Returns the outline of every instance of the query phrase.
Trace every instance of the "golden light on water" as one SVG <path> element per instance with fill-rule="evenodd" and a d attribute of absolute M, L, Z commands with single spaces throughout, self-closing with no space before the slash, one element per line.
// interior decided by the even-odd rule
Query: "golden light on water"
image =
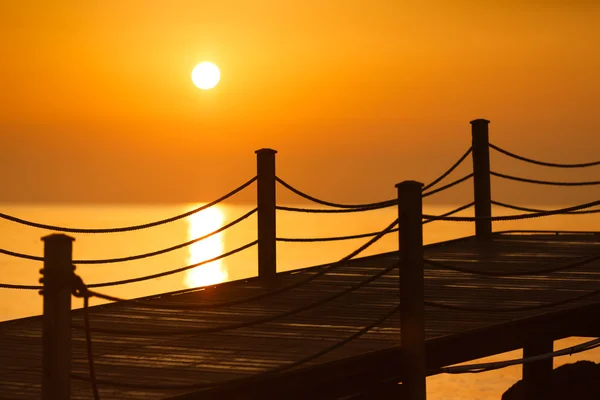
<path fill-rule="evenodd" d="M 197 267 L 186 272 L 185 283 L 188 287 L 200 287 L 223 282 L 227 280 L 228 274 L 222 260 L 217 260 L 210 263 Z M 222 211 L 216 207 L 212 207 L 188 217 L 188 236 L 190 240 L 200 237 L 216 230 L 223 226 L 224 219 L 224 215 Z M 221 255 L 224 251 L 224 244 L 223 233 L 219 233 L 189 246 L 189 254 L 188 263 L 193 264 L 201 262 Z"/>

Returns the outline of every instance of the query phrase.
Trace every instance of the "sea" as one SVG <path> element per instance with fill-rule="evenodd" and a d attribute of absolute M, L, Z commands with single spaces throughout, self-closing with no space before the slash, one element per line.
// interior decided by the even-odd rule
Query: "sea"
<path fill-rule="evenodd" d="M 156 227 L 128 232 L 100 234 L 73 234 L 73 259 L 104 259 L 124 257 L 168 248 L 210 233 L 252 210 L 254 205 L 219 204 L 190 216 Z M 171 217 L 201 207 L 200 203 L 175 205 L 110 205 L 0 204 L 0 213 L 34 222 L 57 226 L 83 228 L 111 228 L 142 224 Z M 213 258 L 256 240 L 257 223 L 255 214 L 232 227 L 197 243 L 157 256 L 129 262 L 110 264 L 76 265 L 76 271 L 87 284 L 139 277 L 182 267 Z M 102 289 L 102 293 L 123 298 L 135 298 L 257 276 L 257 249 L 252 247 L 233 255 L 187 271 L 147 281 Z M 330 214 L 277 211 L 277 236 L 283 238 L 331 237 L 380 231 L 396 219 L 397 210 L 391 208 L 357 213 Z M 521 377 L 521 366 L 474 374 L 438 375 L 427 378 L 427 395 L 429 400 L 496 400 Z M 318 243 L 295 243 L 277 242 L 277 263 L 279 272 L 337 261 L 365 243 L 368 238 Z M 600 214 L 562 215 L 507 222 L 494 222 L 493 230 L 559 230 L 592 231 L 600 228 Z M 0 249 L 36 256 L 43 256 L 43 237 L 54 232 L 0 219 Z M 42 299 L 36 290 L 0 289 L 0 321 L 42 314 Z M 39 262 L 0 254 L 0 283 L 38 285 L 41 266 Z M 474 223 L 437 221 L 424 225 L 424 244 L 433 243 L 474 234 Z M 361 256 L 396 250 L 398 245 L 397 234 L 389 234 L 361 253 Z M 600 361 L 600 347 L 586 352 L 554 358 L 554 367 L 580 360 Z M 519 350 L 471 361 L 475 363 L 519 358 L 523 353 Z M 455 209 L 458 205 L 424 205 L 424 214 L 437 215 Z M 585 342 L 590 338 L 573 337 L 555 342 L 555 351 Z M 512 215 L 520 213 L 493 206 L 492 215 Z M 455 215 L 470 216 L 474 213 L 470 208 Z M 73 308 L 83 307 L 80 299 L 74 299 Z M 92 299 L 92 305 L 106 302 Z M 309 209 L 307 205 L 287 205 Z M 533 208 L 549 208 L 529 204 Z"/>

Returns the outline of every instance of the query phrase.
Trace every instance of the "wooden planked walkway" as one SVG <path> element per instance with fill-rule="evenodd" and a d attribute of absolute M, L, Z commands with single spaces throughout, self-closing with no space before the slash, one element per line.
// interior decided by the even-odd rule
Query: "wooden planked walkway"
<path fill-rule="evenodd" d="M 386 312 L 399 302 L 398 273 L 397 268 L 367 286 L 317 308 L 273 322 L 217 333 L 140 337 L 92 332 L 97 378 L 140 384 L 173 384 L 220 383 L 257 374 L 315 353 L 349 336 Z M 150 399 L 170 399 L 282 398 L 339 396 L 362 390 L 377 380 L 402 380 L 399 317 L 395 315 L 385 323 L 346 345 L 303 366 L 244 385 L 223 385 L 211 390 L 169 390 L 120 388 L 99 384 L 101 400 Z M 600 297 L 530 312 L 465 312 L 426 307 L 426 324 L 428 367 L 434 368 L 521 347 L 530 336 L 545 335 L 553 339 L 591 332 L 599 327 Z M 92 328 L 137 329 L 154 332 L 185 328 L 216 326 L 239 321 L 248 321 L 303 306 L 358 283 L 396 262 L 397 253 L 389 253 L 353 261 L 305 285 L 281 294 L 244 304 L 213 310 L 168 310 L 139 307 L 135 302 L 90 307 Z M 425 266 L 426 299 L 450 305 L 477 307 L 506 307 L 542 304 L 568 298 L 600 288 L 600 260 L 587 265 L 551 274 L 505 278 L 476 276 Z M 471 237 L 425 247 L 425 258 L 458 266 L 493 271 L 535 270 L 553 265 L 567 264 L 582 257 L 600 254 L 600 233 L 516 233 L 495 234 L 490 242 L 478 242 Z M 8 400 L 39 398 L 41 383 L 41 317 L 34 317 L 0 323 L 0 398 Z M 318 272 L 321 266 L 279 274 L 269 286 L 255 279 L 226 283 L 211 288 L 191 290 L 140 299 L 137 303 L 154 304 L 168 302 L 202 305 L 248 297 L 294 283 Z M 84 333 L 73 328 L 73 373 L 87 375 L 88 369 Z M 72 380 L 72 399 L 92 399 L 90 383 Z M 79 310 L 73 312 L 74 323 L 83 324 L 83 313 Z"/>

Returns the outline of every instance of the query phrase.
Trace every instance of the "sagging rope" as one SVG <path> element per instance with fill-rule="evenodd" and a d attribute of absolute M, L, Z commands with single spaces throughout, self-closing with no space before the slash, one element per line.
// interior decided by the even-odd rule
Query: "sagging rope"
<path fill-rule="evenodd" d="M 219 228 L 214 231 L 200 237 L 178 245 L 152 252 L 132 256 L 108 259 L 84 260 L 74 260 L 74 264 L 104 264 L 131 261 L 137 260 L 163 254 L 185 247 L 203 240 L 222 232 L 229 228 L 234 226 L 256 213 L 258 209 L 255 208 L 233 221 Z"/>
<path fill-rule="evenodd" d="M 377 235 L 380 232 L 372 232 L 370 233 L 360 234 L 334 237 L 314 238 L 276 238 L 277 241 L 286 242 L 323 242 L 334 241 L 349 240 L 370 237 Z M 473 206 L 475 202 L 472 202 L 440 215 L 439 217 L 449 216 L 469 208 Z M 397 232 L 399 228 L 394 228 L 387 233 Z M 434 220 L 424 220 L 423 223 L 424 224 L 436 221 Z"/>
<path fill-rule="evenodd" d="M 563 168 L 578 168 L 594 166 L 600 165 L 600 161 L 591 162 L 587 163 L 571 164 L 565 164 L 544 162 L 535 160 L 518 155 L 510 152 L 499 147 L 489 143 L 489 147 L 503 154 L 516 159 L 530 163 L 543 166 Z"/>
<path fill-rule="evenodd" d="M 424 218 L 443 221 L 464 222 L 471 222 L 479 220 L 504 221 L 509 221 L 523 219 L 534 218 L 552 215 L 566 214 L 572 211 L 576 211 L 600 205 L 600 200 L 576 206 L 546 211 L 527 214 L 523 214 L 504 216 L 494 216 L 486 217 L 482 216 L 476 217 L 456 217 L 452 216 L 444 217 L 440 216 L 438 217 L 430 215 L 423 215 Z"/>
<path fill-rule="evenodd" d="M 138 336 L 160 336 L 183 335 L 194 335 L 204 333 L 215 333 L 243 328 L 251 327 L 257 325 L 271 322 L 304 312 L 335 300 L 347 294 L 357 290 L 369 284 L 384 275 L 399 267 L 394 265 L 380 271 L 355 285 L 347 288 L 339 292 L 303 306 L 276 314 L 248 321 L 212 327 L 192 328 L 175 330 L 159 331 L 120 329 L 99 328 L 93 329 L 96 332 L 111 334 Z M 78 329 L 84 329 L 84 327 L 72 323 L 72 327 Z M 96 291 L 91 293 L 96 295 Z"/>
<path fill-rule="evenodd" d="M 395 306 L 377 319 L 351 335 L 345 339 L 316 353 L 293 362 L 256 375 L 245 378 L 237 379 L 217 384 L 208 384 L 204 383 L 183 385 L 139 384 L 128 382 L 121 382 L 110 380 L 97 379 L 95 373 L 92 347 L 91 330 L 89 322 L 88 301 L 85 301 L 92 295 L 97 296 L 97 294 L 88 290 L 84 285 L 78 284 L 77 292 L 74 290 L 76 296 L 84 298 L 84 317 L 87 318 L 86 328 L 86 340 L 89 369 L 89 377 L 76 374 L 71 374 L 71 378 L 82 381 L 91 382 L 95 400 L 99 400 L 98 391 L 97 387 L 98 383 L 112 386 L 121 387 L 143 389 L 169 390 L 174 389 L 207 389 L 216 387 L 222 385 L 232 386 L 259 380 L 267 376 L 278 373 L 301 366 L 337 349 L 358 338 L 377 326 L 383 323 L 399 310 L 399 305 Z"/>
<path fill-rule="evenodd" d="M 529 306 L 513 307 L 470 307 L 451 305 L 440 303 L 439 302 L 425 301 L 424 304 L 435 308 L 445 309 L 457 311 L 474 312 L 512 312 L 531 311 L 554 307 L 596 296 L 600 294 L 600 288 L 599 290 L 595 290 L 576 296 L 558 301 L 548 303 Z"/>
<path fill-rule="evenodd" d="M 519 211 L 532 212 L 538 213 L 549 211 L 547 210 L 536 209 L 518 206 L 513 205 L 492 200 L 491 202 L 493 205 L 497 205 L 503 207 Z M 587 210 L 573 211 L 565 214 L 588 214 L 599 213 L 600 209 L 593 210 Z"/>
<path fill-rule="evenodd" d="M 397 219 L 376 236 L 340 260 L 322 267 L 318 272 L 294 283 L 286 286 L 257 295 L 239 299 L 217 303 L 202 305 L 194 305 L 177 303 L 165 304 L 161 304 L 153 303 L 152 305 L 139 302 L 134 299 L 124 299 L 113 297 L 103 297 L 108 300 L 134 304 L 135 307 L 158 309 L 199 309 L 206 310 L 215 309 L 232 306 L 262 299 L 292 290 L 308 283 L 340 267 L 365 250 L 394 228 L 398 221 Z M 214 261 L 226 255 L 222 255 L 216 258 L 207 261 L 183 268 L 188 269 L 206 263 Z M 87 287 L 93 287 L 108 286 L 108 284 L 91 284 Z M 246 248 L 257 243 L 256 241 L 242 247 Z M 241 247 L 233 251 L 240 251 Z M 185 269 L 180 269 L 176 272 L 180 272 Z M 149 277 L 144 277 L 144 279 L 152 279 Z"/>
<path fill-rule="evenodd" d="M 344 213 L 359 212 L 375 210 L 383 208 L 384 207 L 377 208 L 371 207 L 353 208 L 331 209 L 315 209 L 294 207 L 284 206 L 276 206 L 276 209 L 282 211 L 296 212 L 311 213 Z M 393 203 L 389 206 L 394 205 Z"/>
<path fill-rule="evenodd" d="M 78 228 L 69 228 L 37 223 L 11 216 L 6 214 L 0 213 L 0 218 L 28 226 L 55 231 L 73 233 L 112 233 L 133 231 L 157 226 L 175 221 L 192 215 L 209 208 L 226 200 L 244 189 L 257 180 L 256 175 L 255 177 L 218 199 L 203 206 L 179 215 L 165 219 L 149 223 L 125 227 L 115 228 L 100 228 L 96 229 Z"/>
<path fill-rule="evenodd" d="M 471 173 L 467 175 L 452 182 L 448 184 L 438 188 L 425 193 L 423 193 L 422 197 L 424 198 L 432 195 L 446 190 L 467 180 L 468 179 L 472 178 L 474 174 L 472 173 Z"/>
<path fill-rule="evenodd" d="M 74 260 L 73 263 L 78 264 L 104 264 L 131 261 L 137 260 L 163 254 L 169 252 L 182 248 L 203 240 L 224 231 L 248 218 L 256 212 L 257 212 L 257 207 L 237 219 L 221 227 L 214 231 L 203 236 L 184 243 L 167 248 L 152 252 L 132 256 L 108 259 L 82 260 Z M 34 256 L 2 249 L 0 249 L 0 254 L 10 255 L 9 256 L 37 261 L 44 261 L 44 257 L 40 256 Z"/>
<path fill-rule="evenodd" d="M 438 372 L 453 374 L 468 373 L 477 373 L 500 369 L 510 366 L 528 363 L 566 355 L 570 355 L 600 347 L 600 338 L 598 338 L 581 344 L 556 351 L 535 356 L 521 358 L 503 361 L 462 365 L 457 366 L 441 367 L 435 371 Z"/>
<path fill-rule="evenodd" d="M 567 265 L 555 266 L 545 268 L 537 270 L 527 271 L 501 272 L 489 271 L 484 271 L 460 267 L 458 267 L 444 263 L 428 259 L 424 259 L 424 263 L 431 266 L 444 270 L 483 276 L 498 277 L 505 277 L 528 276 L 539 275 L 563 271 L 585 265 L 595 261 L 600 260 L 600 255 L 594 255 Z"/>
<path fill-rule="evenodd" d="M 101 283 L 91 284 L 86 287 L 91 288 L 106 287 L 141 282 L 147 280 L 159 278 L 181 272 L 207 264 L 224 258 L 242 251 L 255 245 L 259 242 L 258 241 L 254 241 L 230 251 L 210 259 L 183 267 L 155 274 L 140 277 L 121 280 Z M 0 283 L 0 288 L 14 289 L 35 290 L 43 289 L 43 286 L 20 285 L 14 284 L 6 284 Z M 115 298 L 115 301 L 127 301 L 125 300 Z"/>
<path fill-rule="evenodd" d="M 436 179 L 430 183 L 424 186 L 422 190 L 424 191 L 429 189 L 441 181 L 457 168 L 466 158 L 472 151 L 472 147 L 468 147 L 470 148 L 460 157 L 458 161 L 445 172 Z"/>
<path fill-rule="evenodd" d="M 315 203 L 331 207 L 337 208 L 352 209 L 371 210 L 379 209 L 389 207 L 397 204 L 397 199 L 390 200 L 372 203 L 358 204 L 353 205 L 336 203 L 331 202 L 318 199 L 303 192 L 287 183 L 278 177 L 276 177 L 276 181 L 286 188 L 299 196 L 304 198 Z"/>
<path fill-rule="evenodd" d="M 532 183 L 541 185 L 564 186 L 581 186 L 600 185 L 600 181 L 593 181 L 571 182 L 544 181 L 525 178 L 517 177 L 509 175 L 498 173 L 490 170 L 490 175 L 510 180 L 528 183 Z"/>

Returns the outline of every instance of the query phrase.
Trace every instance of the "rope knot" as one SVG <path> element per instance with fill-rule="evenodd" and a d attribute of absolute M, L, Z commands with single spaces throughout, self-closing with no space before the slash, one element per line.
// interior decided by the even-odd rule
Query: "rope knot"
<path fill-rule="evenodd" d="M 72 281 L 72 294 L 76 297 L 84 298 L 88 298 L 92 296 L 87 286 L 83 281 L 81 277 L 74 273 L 73 272 Z"/>

